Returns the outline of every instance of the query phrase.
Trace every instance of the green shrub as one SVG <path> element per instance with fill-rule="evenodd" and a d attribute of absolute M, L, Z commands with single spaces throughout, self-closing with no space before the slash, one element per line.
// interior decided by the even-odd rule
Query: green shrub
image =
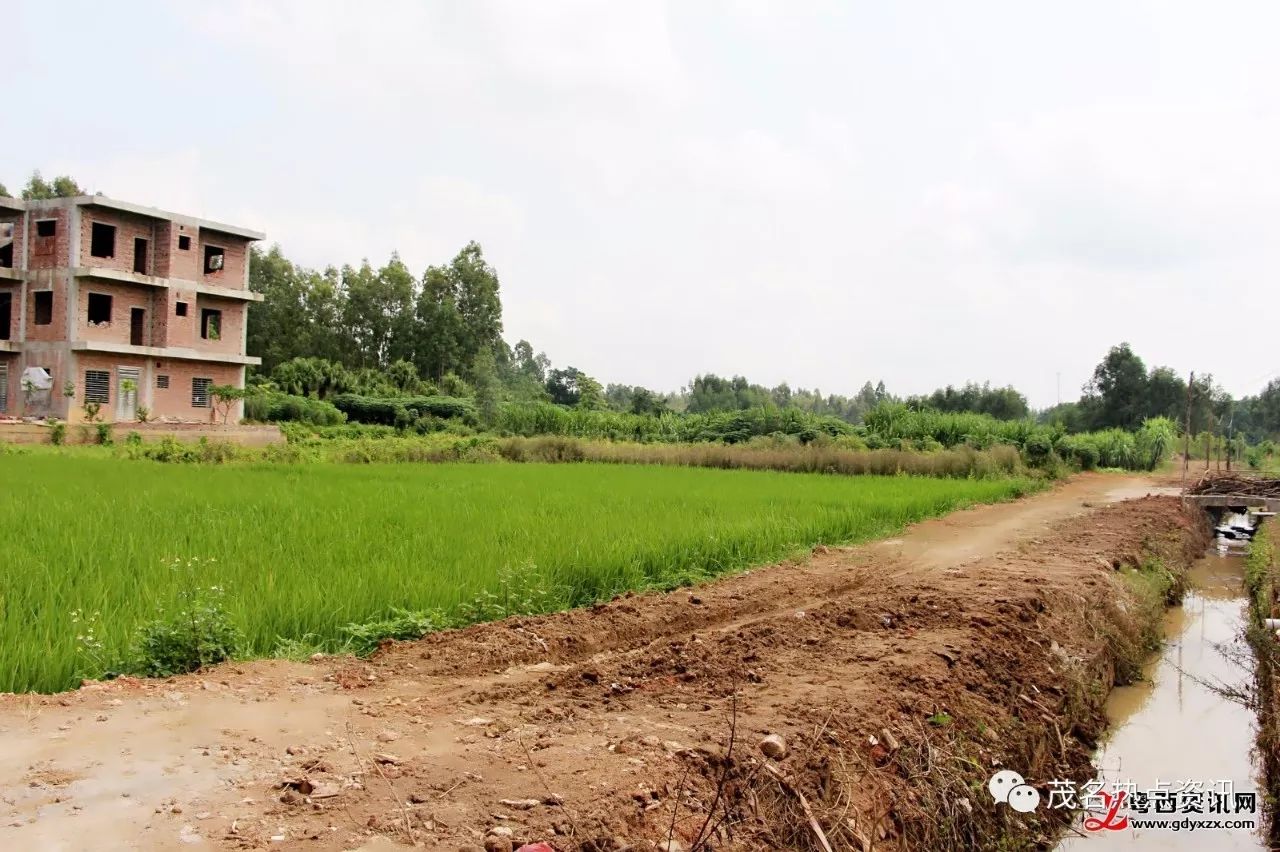
<path fill-rule="evenodd" d="M 1176 424 L 1168 418 L 1163 417 L 1147 418 L 1135 435 L 1135 463 L 1148 470 L 1153 470 L 1167 459 L 1173 447 L 1178 430 Z"/>
<path fill-rule="evenodd" d="M 1039 465 L 1045 462 L 1053 451 L 1053 443 L 1047 434 L 1034 434 L 1027 439 L 1024 449 L 1029 464 Z"/>
<path fill-rule="evenodd" d="M 332 399 L 333 405 L 349 419 L 355 422 L 399 426 L 409 426 L 421 416 L 428 415 L 444 419 L 476 417 L 473 400 L 442 396 L 378 398 L 349 394 L 339 394 Z"/>
<path fill-rule="evenodd" d="M 248 394 L 245 399 L 245 420 L 259 422 L 284 423 L 294 422 L 320 426 L 330 426 L 345 423 L 346 416 L 329 402 L 307 397 L 274 392 Z"/>
<path fill-rule="evenodd" d="M 810 414 L 797 409 L 765 407 L 736 411 L 713 412 L 702 414 L 680 414 L 665 412 L 655 415 L 571 408 L 548 403 L 509 403 L 502 406 L 493 428 L 501 434 L 526 437 L 549 435 L 639 443 L 690 443 L 701 442 L 746 443 L 754 438 L 773 434 L 795 436 L 807 431 L 812 438 L 856 435 L 855 427 L 835 417 Z"/>
<path fill-rule="evenodd" d="M 112 425 L 108 423 L 96 423 L 96 435 L 97 443 L 101 445 L 111 445 L 113 442 L 113 436 Z"/>
<path fill-rule="evenodd" d="M 50 440 L 53 445 L 60 446 L 64 444 L 66 439 L 67 427 L 65 423 L 51 418 L 45 420 L 50 429 Z"/>
<path fill-rule="evenodd" d="M 459 606 L 460 617 L 464 623 L 475 623 L 498 620 L 517 614 L 540 614 L 554 611 L 563 607 L 570 590 L 556 588 L 547 583 L 539 574 L 534 563 L 526 563 L 517 567 L 508 567 L 500 570 L 496 579 L 495 590 L 482 592 L 471 601 Z"/>
<path fill-rule="evenodd" d="M 439 610 L 424 612 L 414 612 L 393 608 L 391 617 L 360 624 L 349 624 L 339 628 L 344 648 L 351 653 L 362 656 L 372 653 L 382 641 L 389 639 L 403 641 L 418 639 L 428 634 L 455 625 Z"/>

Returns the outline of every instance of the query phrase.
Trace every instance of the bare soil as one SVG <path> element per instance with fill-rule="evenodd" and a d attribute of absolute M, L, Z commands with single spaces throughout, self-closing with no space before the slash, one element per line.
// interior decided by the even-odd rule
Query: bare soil
<path fill-rule="evenodd" d="M 329 657 L 308 664 L 264 660 L 161 681 L 123 679 L 53 696 L 0 696 L 0 849 L 316 849 L 481 847 L 495 826 L 516 845 L 544 840 L 557 850 L 647 848 L 671 838 L 687 849 L 820 848 L 816 825 L 834 849 L 974 848 L 1001 836 L 1028 848 L 1047 845 L 1059 826 L 992 806 L 982 786 L 996 766 L 1014 767 L 1034 783 L 1088 772 L 1089 750 L 1103 723 L 1098 708 L 1113 678 L 1115 631 L 1125 631 L 1123 594 L 1112 567 L 1159 552 L 1175 562 L 1198 550 L 1197 525 L 1171 496 L 1141 496 L 1160 489 L 1147 478 L 1089 474 L 1017 503 L 980 507 L 916 525 L 898 539 L 845 549 L 818 548 L 808 560 L 762 568 L 693 589 L 625 597 L 593 608 L 535 618 L 517 618 L 387 646 L 371 660 Z M 788 756 L 766 765 L 757 743 L 775 732 L 787 742 Z"/>

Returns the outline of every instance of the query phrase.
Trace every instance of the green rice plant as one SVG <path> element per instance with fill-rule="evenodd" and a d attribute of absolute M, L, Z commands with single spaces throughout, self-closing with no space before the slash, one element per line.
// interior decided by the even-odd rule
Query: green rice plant
<path fill-rule="evenodd" d="M 167 464 L 117 457 L 102 447 L 0 455 L 0 534 L 8 553 L 0 565 L 0 691 L 60 690 L 74 685 L 86 667 L 72 613 L 99 613 L 94 634 L 104 660 L 128 659 L 140 627 L 161 613 L 182 612 L 181 592 L 188 582 L 163 562 L 174 553 L 216 555 L 194 569 L 196 586 L 225 589 L 217 607 L 242 635 L 236 653 L 270 655 L 285 643 L 338 652 L 358 639 L 347 627 L 400 619 L 405 614 L 440 613 L 440 624 L 584 605 L 633 589 L 665 588 L 806 552 L 818 543 L 852 542 L 893 534 L 907 524 L 971 504 L 1009 499 L 1037 486 L 1026 479 L 845 476 L 667 466 L 600 464 L 292 464 L 240 461 L 230 464 Z M 303 454 L 311 450 L 290 443 L 270 451 Z M 392 627 L 387 636 L 417 631 L 418 623 Z M 483 439 L 472 450 L 487 453 L 493 439 Z M 376 439 L 370 447 L 393 445 L 400 439 Z M 360 642 L 376 641 L 377 629 L 363 633 Z M 163 448 L 163 442 L 113 451 Z"/>

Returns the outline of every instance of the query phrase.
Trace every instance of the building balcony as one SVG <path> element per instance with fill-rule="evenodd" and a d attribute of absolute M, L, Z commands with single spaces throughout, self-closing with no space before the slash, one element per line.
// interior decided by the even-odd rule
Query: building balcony
<path fill-rule="evenodd" d="M 131 272 L 127 272 L 103 267 L 74 267 L 71 272 L 75 277 L 114 283 L 132 284 L 142 286 L 161 288 L 167 288 L 170 283 L 168 279 Z"/>
<path fill-rule="evenodd" d="M 253 366 L 261 364 L 261 358 L 241 354 L 201 351 L 184 347 L 163 347 L 141 346 L 103 341 L 76 340 L 71 343 L 70 348 L 74 351 L 81 351 L 140 356 L 155 359 L 170 359 Z"/>
<path fill-rule="evenodd" d="M 77 267 L 72 270 L 73 275 L 78 278 L 121 284 L 129 284 L 163 289 L 175 286 L 181 289 L 189 289 L 199 294 L 248 302 L 264 302 L 264 295 L 250 290 L 220 286 L 203 282 L 177 278 L 166 278 L 122 271 L 103 267 Z"/>
<path fill-rule="evenodd" d="M 225 287 L 199 282 L 194 282 L 194 290 L 198 294 L 214 297 L 253 302 L 264 302 L 264 295 L 250 290 Z"/>

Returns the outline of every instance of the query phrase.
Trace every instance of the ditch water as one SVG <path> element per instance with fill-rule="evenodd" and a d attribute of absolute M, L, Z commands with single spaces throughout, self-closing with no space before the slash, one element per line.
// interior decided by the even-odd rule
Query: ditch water
<path fill-rule="evenodd" d="M 1251 710 L 1214 692 L 1201 681 L 1240 686 L 1252 680 L 1248 647 L 1241 637 L 1247 615 L 1242 556 L 1212 554 L 1199 559 L 1189 571 L 1187 592 L 1180 607 L 1169 609 L 1164 622 L 1165 645 L 1162 653 L 1144 667 L 1144 681 L 1112 690 L 1105 707 L 1110 732 L 1094 757 L 1101 778 L 1111 782 L 1133 781 L 1136 790 L 1154 790 L 1158 782 L 1231 780 L 1236 791 L 1257 791 L 1261 802 L 1261 787 L 1254 751 L 1256 720 Z M 1124 830 L 1098 830 L 1069 835 L 1057 847 L 1062 852 L 1114 849 L 1137 850 L 1267 850 L 1260 831 L 1247 829 L 1197 830 L 1140 829 L 1132 827 Z M 1217 816 L 1190 814 L 1192 819 L 1212 820 Z M 1164 816 L 1181 818 L 1189 815 L 1181 812 Z"/>

